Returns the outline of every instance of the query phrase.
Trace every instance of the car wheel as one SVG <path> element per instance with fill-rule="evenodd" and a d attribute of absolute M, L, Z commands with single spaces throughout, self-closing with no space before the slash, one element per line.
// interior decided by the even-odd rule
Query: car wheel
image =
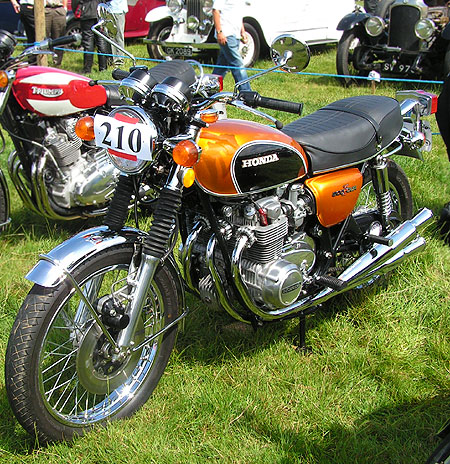
<path fill-rule="evenodd" d="M 243 63 L 243 67 L 247 68 L 252 66 L 255 62 L 259 56 L 260 50 L 260 39 L 257 30 L 250 24 L 244 22 L 244 27 L 247 33 L 248 40 L 247 43 L 240 42 L 240 51 Z"/>
<path fill-rule="evenodd" d="M 166 40 L 169 36 L 172 29 L 172 25 L 170 21 L 163 21 L 156 23 L 151 23 L 148 35 L 148 39 L 153 40 L 162 41 Z M 164 60 L 167 55 L 166 51 L 163 47 L 159 45 L 147 44 L 147 48 L 150 58 L 160 60 Z"/>
<path fill-rule="evenodd" d="M 66 35 L 73 35 L 77 34 L 81 35 L 81 30 L 80 21 L 78 20 L 73 20 L 67 24 L 66 33 Z M 76 49 L 80 49 L 82 45 L 70 44 L 69 45 L 65 45 L 69 48 Z"/>
<path fill-rule="evenodd" d="M 336 66 L 338 74 L 346 77 L 338 77 L 339 80 L 343 85 L 347 86 L 358 82 L 358 80 L 351 77 L 353 75 L 363 75 L 363 73 L 356 69 L 354 65 L 354 55 L 356 50 L 361 44 L 361 40 L 353 29 L 344 32 L 338 44 L 336 59 Z"/>

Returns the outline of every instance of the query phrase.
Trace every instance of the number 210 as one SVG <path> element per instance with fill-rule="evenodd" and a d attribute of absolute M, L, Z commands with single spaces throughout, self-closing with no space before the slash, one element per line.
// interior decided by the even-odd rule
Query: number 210
<path fill-rule="evenodd" d="M 102 143 L 112 148 L 115 148 L 119 150 L 124 150 L 123 146 L 124 140 L 124 130 L 125 126 L 124 125 L 114 127 L 117 131 L 117 143 L 115 147 L 113 147 L 113 142 L 108 138 L 113 130 L 112 126 L 109 122 L 104 122 L 100 125 L 106 127 L 106 132 L 102 141 Z M 136 128 L 131 130 L 125 143 L 127 142 L 128 147 L 124 149 L 126 150 L 128 148 L 132 151 L 136 153 L 140 152 L 142 147 L 142 141 L 140 129 Z"/>

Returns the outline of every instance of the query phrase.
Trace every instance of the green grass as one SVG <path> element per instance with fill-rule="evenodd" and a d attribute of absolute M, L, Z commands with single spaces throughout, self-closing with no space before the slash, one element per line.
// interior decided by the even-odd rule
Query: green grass
<path fill-rule="evenodd" d="M 40 448 L 18 425 L 7 402 L 4 381 L 0 377 L 0 463 L 194 463 L 213 462 L 238 463 L 423 463 L 437 443 L 435 433 L 450 414 L 449 396 L 450 390 L 450 252 L 430 226 L 426 233 L 428 246 L 422 254 L 401 266 L 384 285 L 339 297 L 327 303 L 320 312 L 308 318 L 307 342 L 312 352 L 301 356 L 295 349 L 297 328 L 296 321 L 273 323 L 255 332 L 238 330 L 226 314 L 210 311 L 189 296 L 188 303 L 193 311 L 179 337 L 167 370 L 153 396 L 137 414 L 128 420 L 113 423 L 69 444 L 62 443 Z M 24 208 L 12 189 L 12 225 L 0 239 L 0 361 L 3 365 L 8 335 L 17 311 L 31 285 L 23 277 L 40 255 L 77 231 L 100 222 L 96 220 L 66 223 L 47 221 Z M 372 93 L 369 84 L 344 89 L 333 78 L 278 74 L 263 77 L 251 85 L 263 95 L 305 102 L 304 115 L 341 97 Z M 424 162 L 396 157 L 411 179 L 416 209 L 427 205 L 438 215 L 443 204 L 450 200 L 450 167 L 441 137 L 433 136 L 434 147 Z M 335 46 L 325 46 L 314 50 L 309 72 L 334 73 Z M 440 87 L 382 83 L 376 89 L 377 94 L 394 96 L 395 90 L 418 87 L 437 92 Z M 65 53 L 63 67 L 77 72 L 82 70 L 81 55 Z M 145 47 L 136 42 L 128 46 L 136 56 L 147 57 Z M 0 164 L 4 170 L 11 145 L 9 141 Z M 231 76 L 226 76 L 225 90 L 231 90 L 233 83 Z M 93 77 L 109 78 L 109 71 L 93 73 Z M 295 118 L 278 112 L 277 117 L 286 122 Z M 256 67 L 268 67 L 269 63 L 261 60 Z M 240 113 L 230 112 L 234 117 L 246 117 Z M 433 132 L 438 129 L 433 119 Z"/>

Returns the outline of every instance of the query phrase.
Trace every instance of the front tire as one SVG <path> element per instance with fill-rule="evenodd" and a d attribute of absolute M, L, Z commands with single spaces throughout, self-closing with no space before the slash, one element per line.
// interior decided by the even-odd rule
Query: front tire
<path fill-rule="evenodd" d="M 118 362 L 112 359 L 111 347 L 83 302 L 66 279 L 55 288 L 47 288 L 35 285 L 26 298 L 14 323 L 7 348 L 5 376 L 8 399 L 17 418 L 24 428 L 42 442 L 70 439 L 77 435 L 82 435 L 94 425 L 129 416 L 145 403 L 158 383 L 167 363 L 176 339 L 176 328 L 169 330 L 146 346 Z M 90 302 L 96 307 L 100 299 L 125 303 L 129 289 L 126 281 L 133 253 L 133 245 L 126 244 L 113 247 L 89 259 L 72 273 Z M 155 275 L 134 339 L 135 346 L 176 318 L 178 314 L 178 298 L 176 286 L 172 276 L 166 267 L 160 267 Z M 117 337 L 119 330 L 109 329 L 112 336 Z"/>
<path fill-rule="evenodd" d="M 9 213 L 9 207 L 7 193 L 7 186 L 6 181 L 3 182 L 2 172 L 0 170 L 0 233 L 6 228 L 6 223 L 8 219 Z"/>
<path fill-rule="evenodd" d="M 354 29 L 344 32 L 338 44 L 336 58 L 336 66 L 338 75 L 346 77 L 339 77 L 338 80 L 342 85 L 347 86 L 357 83 L 359 79 L 355 79 L 350 76 L 355 75 L 364 75 L 354 67 L 355 52 L 357 47 L 361 46 L 361 40 L 356 33 Z"/>

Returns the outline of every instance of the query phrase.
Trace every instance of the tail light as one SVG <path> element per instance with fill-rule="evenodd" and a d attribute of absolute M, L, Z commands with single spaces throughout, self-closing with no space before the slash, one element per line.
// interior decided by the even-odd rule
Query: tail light
<path fill-rule="evenodd" d="M 428 116 L 432 114 L 436 113 L 438 96 L 435 94 L 421 90 L 408 90 L 406 91 L 400 91 L 396 92 L 396 99 L 400 102 L 408 99 L 415 100 L 419 102 L 421 107 L 420 112 L 421 116 Z"/>

